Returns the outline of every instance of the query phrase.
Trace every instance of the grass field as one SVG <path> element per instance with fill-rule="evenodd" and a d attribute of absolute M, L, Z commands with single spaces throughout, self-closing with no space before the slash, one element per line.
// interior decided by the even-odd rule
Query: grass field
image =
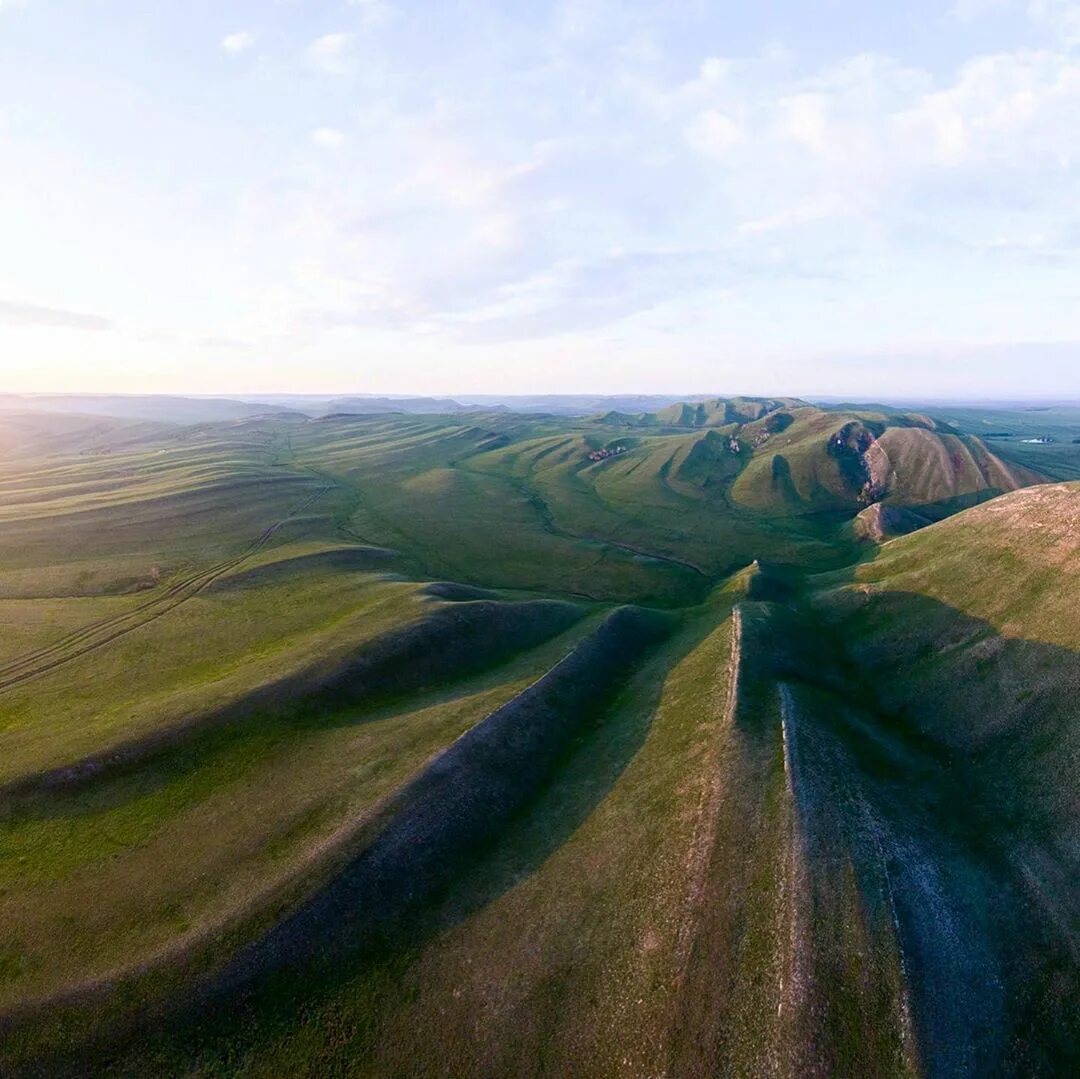
<path fill-rule="evenodd" d="M 1074 1074 L 1080 1067 L 1080 833 L 1077 828 L 1080 488 L 1054 482 L 1068 462 L 974 436 L 975 414 L 924 416 L 816 409 L 798 400 L 733 400 L 590 420 L 506 413 L 247 418 L 190 426 L 93 417 L 4 414 L 0 428 L 0 1075 L 910 1075 Z M 852 523 L 875 506 L 922 528 L 880 546 Z"/>

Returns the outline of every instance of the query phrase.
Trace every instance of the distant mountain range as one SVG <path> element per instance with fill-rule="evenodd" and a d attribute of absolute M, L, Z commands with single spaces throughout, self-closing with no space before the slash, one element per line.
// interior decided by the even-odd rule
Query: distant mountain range
<path fill-rule="evenodd" d="M 0 411 L 11 412 L 23 411 L 67 413 L 179 423 L 210 422 L 244 418 L 256 415 L 291 411 L 287 406 L 228 398 L 157 395 L 69 394 L 0 394 Z"/>
<path fill-rule="evenodd" d="M 644 413 L 698 397 L 658 395 L 469 395 L 458 398 L 415 396 L 348 395 L 242 395 L 235 397 L 125 394 L 0 394 L 0 411 L 36 411 L 98 415 L 176 423 L 214 422 L 260 415 L 296 412 L 313 417 L 341 413 L 363 415 L 390 413 L 431 414 L 502 411 L 578 416 L 609 411 Z"/>

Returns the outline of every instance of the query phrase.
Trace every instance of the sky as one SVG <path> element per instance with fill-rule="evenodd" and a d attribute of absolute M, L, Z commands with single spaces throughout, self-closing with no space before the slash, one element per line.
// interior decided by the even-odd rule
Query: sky
<path fill-rule="evenodd" d="M 0 0 L 0 391 L 494 393 L 615 392 L 1080 397 L 1080 3 L 1052 0 L 706 2 L 702 0 L 500 0 L 202 0 L 149 5 L 131 0 Z"/>

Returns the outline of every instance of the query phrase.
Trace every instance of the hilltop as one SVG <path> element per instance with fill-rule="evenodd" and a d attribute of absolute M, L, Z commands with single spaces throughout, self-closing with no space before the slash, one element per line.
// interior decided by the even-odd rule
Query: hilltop
<path fill-rule="evenodd" d="M 744 435 L 762 449 L 735 487 L 735 498 L 762 508 L 786 503 L 789 508 L 881 503 L 908 508 L 933 520 L 986 498 L 1043 480 L 1031 469 L 1004 463 L 977 437 L 962 434 L 930 417 L 913 414 L 891 415 L 802 409 L 790 414 L 793 421 L 777 433 L 767 430 L 769 419 L 748 427 Z"/>
<path fill-rule="evenodd" d="M 862 507 L 881 504 L 910 511 L 903 519 L 905 528 L 944 516 L 989 497 L 1044 480 L 1034 469 L 1000 459 L 982 440 L 923 414 L 819 408 L 796 399 L 734 398 L 678 406 L 633 418 L 610 412 L 595 422 L 605 427 L 639 433 L 675 434 L 683 430 L 706 432 L 692 443 L 678 475 L 705 489 L 723 489 L 731 503 L 774 517 L 825 512 L 859 512 Z M 865 535 L 877 535 L 877 528 L 863 528 Z"/>
<path fill-rule="evenodd" d="M 601 421 L 608 424 L 637 427 L 714 428 L 740 424 L 760 419 L 770 413 L 807 406 L 805 402 L 792 398 L 769 398 L 733 397 L 708 399 L 694 402 L 678 402 L 652 412 L 632 414 L 616 410 L 609 411 L 601 417 Z"/>

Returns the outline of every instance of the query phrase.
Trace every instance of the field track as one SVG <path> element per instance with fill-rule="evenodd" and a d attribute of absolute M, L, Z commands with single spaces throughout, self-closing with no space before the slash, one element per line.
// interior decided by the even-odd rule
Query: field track
<path fill-rule="evenodd" d="M 73 632 L 52 644 L 25 654 L 0 667 L 0 693 L 53 670 L 85 655 L 158 619 L 204 591 L 217 580 L 238 567 L 269 544 L 274 535 L 290 520 L 331 489 L 331 485 L 326 485 L 312 493 L 291 509 L 287 515 L 264 530 L 240 555 L 170 584 L 163 593 L 127 612 L 98 621 Z"/>

